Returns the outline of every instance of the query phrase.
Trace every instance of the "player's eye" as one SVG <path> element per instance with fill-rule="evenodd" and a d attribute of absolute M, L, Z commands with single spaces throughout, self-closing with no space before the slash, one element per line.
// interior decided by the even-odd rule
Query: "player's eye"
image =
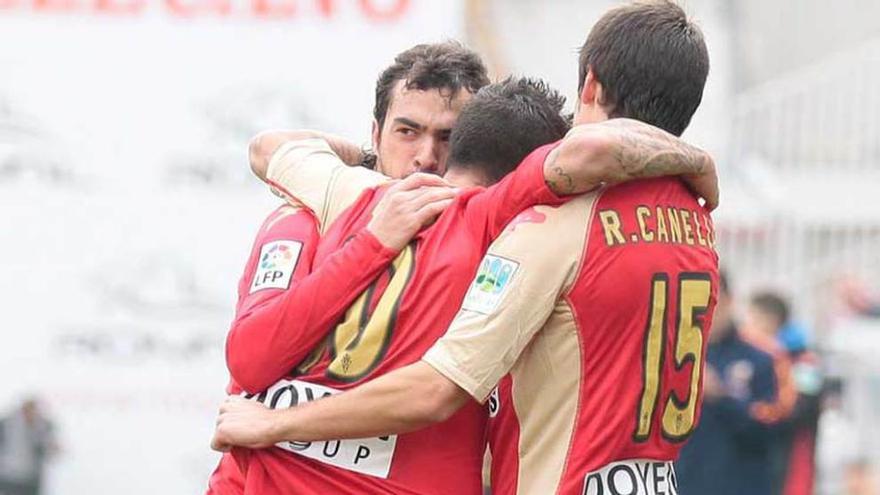
<path fill-rule="evenodd" d="M 415 136 L 417 133 L 415 129 L 404 127 L 405 128 L 400 128 L 396 131 L 404 136 L 409 137 Z"/>

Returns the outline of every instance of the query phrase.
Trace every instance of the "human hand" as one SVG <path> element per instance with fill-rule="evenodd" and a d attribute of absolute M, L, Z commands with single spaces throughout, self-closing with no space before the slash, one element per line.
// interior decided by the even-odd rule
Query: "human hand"
<path fill-rule="evenodd" d="M 367 228 L 384 246 L 396 250 L 402 250 L 420 230 L 434 221 L 453 201 L 456 191 L 442 178 L 431 174 L 415 173 L 391 186 L 374 209 L 372 218 Z"/>
<path fill-rule="evenodd" d="M 243 447 L 252 449 L 269 447 L 282 440 L 279 436 L 278 411 L 270 409 L 261 403 L 245 399 L 239 396 L 229 396 L 221 406 L 219 412 L 211 445 L 212 450 L 224 452 L 228 451 L 233 447 Z"/>

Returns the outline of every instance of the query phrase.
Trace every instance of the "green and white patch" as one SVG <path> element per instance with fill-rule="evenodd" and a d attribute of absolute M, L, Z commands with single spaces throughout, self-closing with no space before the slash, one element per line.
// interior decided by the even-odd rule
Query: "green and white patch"
<path fill-rule="evenodd" d="M 510 286 L 519 267 L 517 262 L 493 255 L 487 254 L 483 259 L 476 276 L 465 297 L 462 309 L 488 315 L 494 311 Z"/>

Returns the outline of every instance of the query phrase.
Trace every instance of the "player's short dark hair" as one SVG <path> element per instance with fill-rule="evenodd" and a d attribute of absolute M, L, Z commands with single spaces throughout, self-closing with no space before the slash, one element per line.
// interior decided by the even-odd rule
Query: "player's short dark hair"
<path fill-rule="evenodd" d="M 593 75 L 603 88 L 601 104 L 608 109 L 609 117 L 623 117 L 635 119 L 648 123 L 680 136 L 689 124 L 692 116 L 700 104 L 709 68 L 708 52 L 701 31 L 687 16 L 680 6 L 668 0 L 652 0 L 632 3 L 610 10 L 596 23 L 580 51 L 579 62 L 579 90 L 583 89 L 588 71 L 592 69 Z"/>
<path fill-rule="evenodd" d="M 566 99 L 540 79 L 510 77 L 501 82 L 484 87 L 463 108 L 451 132 L 448 168 L 463 168 L 477 170 L 493 183 L 498 181 L 510 172 L 532 151 L 542 145 L 561 139 L 569 129 L 569 122 L 561 113 Z"/>
<path fill-rule="evenodd" d="M 751 305 L 758 310 L 771 316 L 778 320 L 779 325 L 783 325 L 789 320 L 790 310 L 788 303 L 783 297 L 776 293 L 772 292 L 759 292 L 752 296 L 750 300 Z"/>
<path fill-rule="evenodd" d="M 440 90 L 450 98 L 454 98 L 463 89 L 473 94 L 490 82 L 485 65 L 478 54 L 456 41 L 417 45 L 397 55 L 392 64 L 381 73 L 376 83 L 373 115 L 380 128 L 384 125 L 385 118 L 391 101 L 393 90 L 398 81 L 403 80 L 405 89 L 428 90 L 435 89 Z"/>

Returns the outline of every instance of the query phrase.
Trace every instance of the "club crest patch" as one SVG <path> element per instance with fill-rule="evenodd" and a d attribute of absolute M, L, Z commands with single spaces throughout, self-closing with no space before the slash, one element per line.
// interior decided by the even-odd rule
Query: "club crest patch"
<path fill-rule="evenodd" d="M 517 262 L 496 256 L 487 254 L 483 259 L 476 276 L 465 297 L 462 309 L 484 314 L 490 314 L 496 309 L 506 290 L 511 284 L 514 276 L 519 266 Z"/>
<path fill-rule="evenodd" d="M 296 266 L 303 246 L 302 242 L 287 240 L 280 240 L 267 243 L 262 246 L 251 286 L 250 293 L 265 289 L 287 289 Z"/>

